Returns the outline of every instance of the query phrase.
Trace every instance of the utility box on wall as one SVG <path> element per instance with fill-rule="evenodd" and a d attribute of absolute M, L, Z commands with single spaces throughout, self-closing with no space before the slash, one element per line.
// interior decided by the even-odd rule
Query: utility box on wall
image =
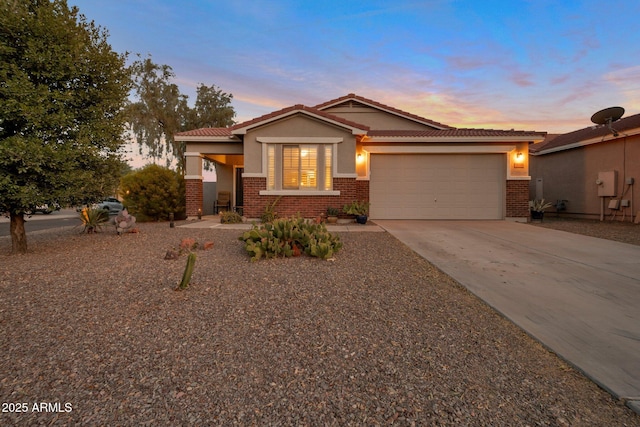
<path fill-rule="evenodd" d="M 611 197 L 616 196 L 617 180 L 617 171 L 613 171 L 601 172 L 598 173 L 598 178 L 596 182 L 598 190 L 598 197 Z"/>

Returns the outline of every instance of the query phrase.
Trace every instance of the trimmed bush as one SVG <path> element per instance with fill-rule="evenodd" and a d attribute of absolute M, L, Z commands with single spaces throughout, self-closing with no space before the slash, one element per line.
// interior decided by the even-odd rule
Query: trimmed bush
<path fill-rule="evenodd" d="M 152 221 L 167 220 L 170 213 L 174 213 L 175 219 L 184 219 L 186 215 L 186 185 L 182 176 L 170 169 L 153 164 L 150 164 L 139 170 L 128 174 L 122 178 L 120 186 L 124 201 L 124 205 L 128 208 L 129 212 L 135 215 L 138 221 Z"/>

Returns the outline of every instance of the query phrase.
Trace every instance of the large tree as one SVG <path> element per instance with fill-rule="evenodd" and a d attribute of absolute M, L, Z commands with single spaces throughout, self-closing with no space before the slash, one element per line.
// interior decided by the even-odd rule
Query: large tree
<path fill-rule="evenodd" d="M 28 248 L 24 226 L 24 215 L 35 207 L 46 203 L 73 204 L 86 200 L 94 200 L 113 192 L 118 183 L 122 161 L 118 151 L 123 142 L 123 108 L 131 86 L 130 71 L 126 66 L 126 54 L 115 53 L 107 41 L 108 32 L 80 14 L 77 7 L 69 8 L 65 0 L 0 0 L 0 211 L 9 213 L 13 252 L 25 253 Z"/>
<path fill-rule="evenodd" d="M 149 56 L 133 63 L 134 94 L 137 99 L 129 105 L 127 114 L 131 134 L 139 145 L 141 155 L 143 147 L 147 149 L 148 156 L 156 160 L 164 158 L 168 167 L 176 159 L 179 172 L 184 171 L 184 143 L 173 140 L 175 133 L 196 128 L 209 127 L 224 127 L 232 125 L 235 112 L 231 105 L 232 95 L 224 92 L 214 85 L 208 86 L 200 83 L 197 88 L 197 97 L 194 109 L 188 106 L 188 96 L 181 93 L 179 87 L 171 81 L 176 77 L 171 66 L 155 64 Z"/>

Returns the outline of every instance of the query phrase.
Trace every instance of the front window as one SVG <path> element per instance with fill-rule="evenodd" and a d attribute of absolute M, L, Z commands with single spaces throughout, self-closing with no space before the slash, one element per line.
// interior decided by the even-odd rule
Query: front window
<path fill-rule="evenodd" d="M 296 190 L 327 191 L 332 189 L 332 175 L 333 147 L 329 144 L 267 144 L 267 181 L 269 190 Z"/>

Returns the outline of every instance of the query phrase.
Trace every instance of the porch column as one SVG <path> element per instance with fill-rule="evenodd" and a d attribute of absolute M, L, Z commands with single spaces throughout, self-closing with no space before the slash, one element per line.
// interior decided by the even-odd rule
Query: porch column
<path fill-rule="evenodd" d="M 186 216 L 197 216 L 199 208 L 202 212 L 203 206 L 203 187 L 202 164 L 203 155 L 198 152 L 185 152 L 186 163 L 185 172 L 186 196 Z"/>

